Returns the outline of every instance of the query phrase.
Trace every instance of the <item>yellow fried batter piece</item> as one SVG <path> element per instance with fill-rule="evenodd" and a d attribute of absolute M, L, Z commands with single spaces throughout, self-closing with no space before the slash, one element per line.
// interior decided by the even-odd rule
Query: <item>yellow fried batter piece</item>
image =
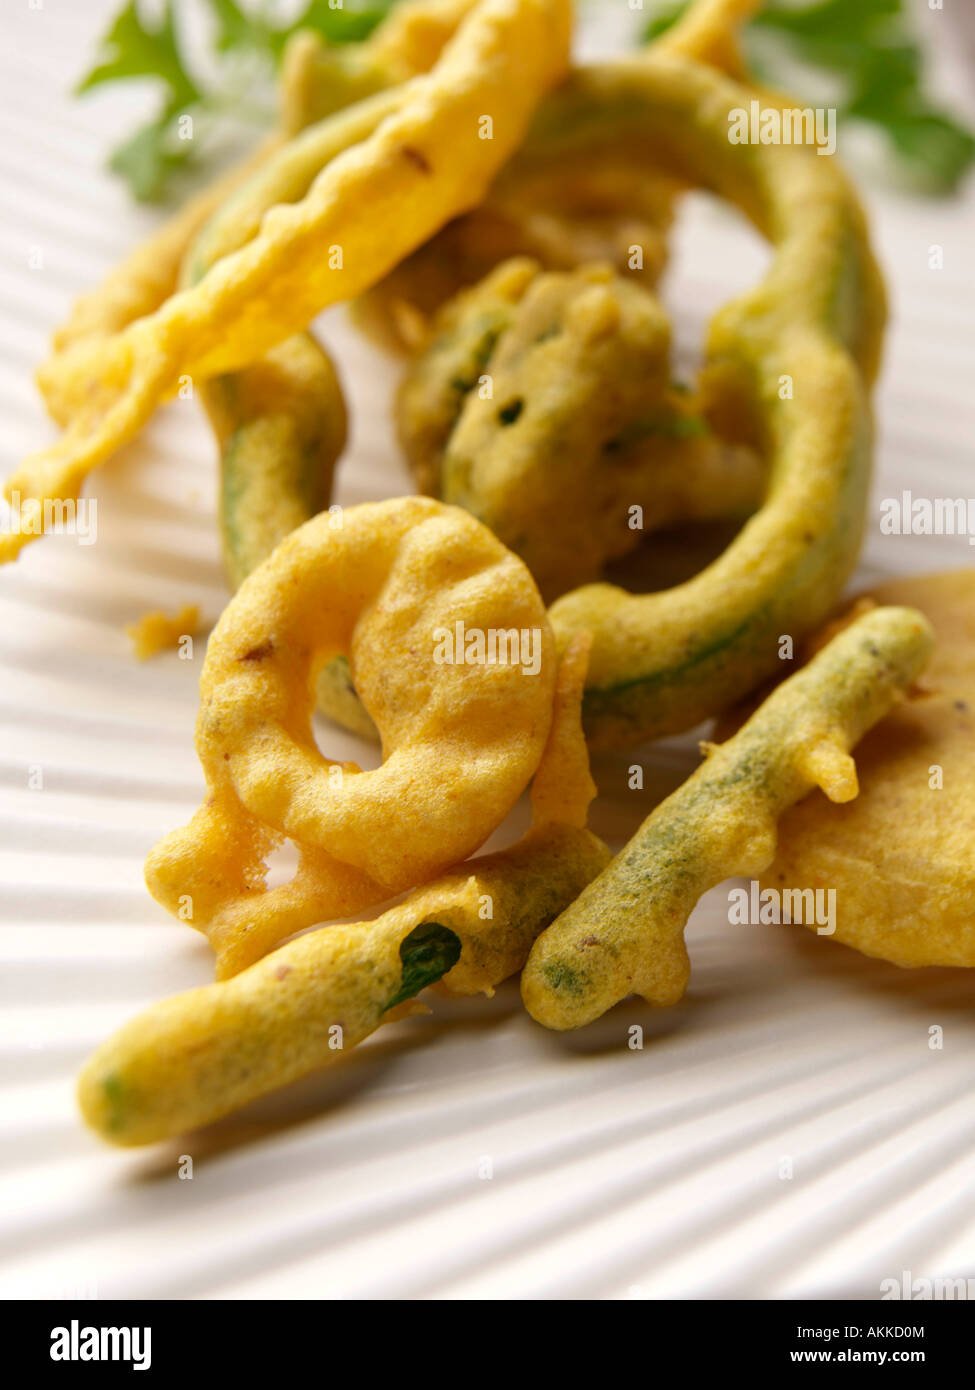
<path fill-rule="evenodd" d="M 429 499 L 405 498 L 321 514 L 294 532 L 245 580 L 212 633 L 202 674 L 196 747 L 207 778 L 208 797 L 190 824 L 163 839 L 145 866 L 150 892 L 178 917 L 191 900 L 193 924 L 208 934 L 223 977 L 250 963 L 294 931 L 323 919 L 345 916 L 426 881 L 475 851 L 502 822 L 538 768 L 551 723 L 557 664 L 554 641 L 539 593 L 524 565 L 471 515 Z M 321 757 L 310 729 L 317 673 L 325 662 L 347 654 L 356 689 L 381 734 L 385 762 L 368 772 Z M 300 868 L 293 883 L 265 888 L 267 854 L 285 836 L 296 842 Z"/>
<path fill-rule="evenodd" d="M 53 334 L 52 345 L 56 356 L 83 340 L 114 334 L 141 317 L 154 312 L 177 287 L 181 262 L 193 239 L 227 198 L 281 147 L 281 136 L 270 136 L 253 155 L 188 202 L 158 230 L 132 251 L 95 289 L 77 299 L 66 322 Z M 59 397 L 53 393 L 45 399 L 55 419 L 66 425 L 68 416 Z M 43 391 L 45 378 L 42 374 L 38 381 Z"/>
<path fill-rule="evenodd" d="M 457 29 L 480 0 L 401 0 L 366 40 L 356 43 L 330 44 L 314 30 L 299 30 L 288 43 L 282 66 L 282 127 L 291 136 L 350 104 L 430 70 Z"/>
<path fill-rule="evenodd" d="M 681 182 L 670 173 L 650 165 L 617 125 L 618 113 L 609 105 L 601 123 L 607 134 L 567 161 L 551 148 L 552 136 L 565 137 L 563 119 L 547 123 L 544 103 L 525 144 L 502 171 L 481 206 L 455 220 L 352 304 L 354 321 L 373 338 L 392 350 L 412 352 L 427 346 L 431 318 L 454 294 L 481 281 L 498 263 L 516 256 L 530 256 L 548 270 L 571 270 L 590 262 L 608 262 L 620 275 L 631 275 L 648 288 L 656 283 L 666 263 L 668 235 Z M 739 28 L 758 6 L 758 0 L 697 0 L 673 27 L 655 41 L 648 51 L 687 57 L 743 79 L 745 70 L 738 42 Z M 330 55 L 317 61 L 324 76 L 337 59 Z M 306 56 L 312 73 L 317 69 L 311 50 Z M 387 61 L 394 36 L 390 28 Z"/>
<path fill-rule="evenodd" d="M 78 298 L 67 321 L 52 336 L 55 354 L 84 339 L 111 334 L 155 310 L 178 288 L 181 262 L 196 236 L 221 205 L 280 149 L 284 139 L 353 102 L 431 68 L 460 23 L 479 0 L 403 0 L 365 42 L 329 47 L 314 30 L 301 30 L 288 41 L 281 63 L 281 134 L 270 135 L 255 152 L 190 201 L 119 264 L 96 289 Z"/>
<path fill-rule="evenodd" d="M 756 877 L 775 859 L 777 819 L 816 785 L 834 802 L 846 803 L 857 796 L 857 771 L 849 749 L 904 696 L 928 660 L 934 640 L 929 622 L 915 609 L 894 607 L 869 612 L 832 640 L 807 666 L 780 685 L 731 740 L 708 749 L 708 759 L 680 788 L 657 807 L 619 856 L 537 940 L 522 977 L 522 997 L 535 1020 L 558 1031 L 587 1024 L 631 993 L 661 1006 L 681 999 L 691 972 L 682 932 L 701 894 L 730 876 Z"/>
<path fill-rule="evenodd" d="M 707 419 L 705 400 L 670 383 L 670 323 L 656 299 L 639 285 L 616 276 L 609 266 L 588 266 L 570 273 L 543 273 L 530 261 L 514 260 L 498 268 L 484 283 L 448 304 L 435 321 L 433 343 L 408 371 L 398 398 L 399 435 L 420 484 L 477 516 L 525 560 L 549 602 L 575 586 L 601 579 L 605 565 L 637 547 L 643 534 L 675 522 L 748 515 L 761 500 L 765 472 L 756 451 L 720 440 Z"/>
<path fill-rule="evenodd" d="M 332 361 L 309 333 L 289 337 L 254 364 L 233 375 L 211 379 L 201 387 L 200 394 L 221 450 L 220 517 L 224 570 L 233 589 L 288 535 L 310 517 L 330 506 L 334 467 L 346 441 L 347 417 L 343 396 Z"/>
<path fill-rule="evenodd" d="M 76 498 L 85 476 L 141 428 L 161 400 L 175 390 L 181 375 L 203 378 L 243 367 L 309 323 L 322 308 L 362 292 L 454 216 L 477 204 L 505 159 L 519 145 L 537 102 L 567 69 L 571 22 L 569 0 L 480 0 L 431 73 L 402 85 L 393 101 L 380 93 L 372 133 L 357 142 L 363 119 L 358 107 L 335 118 L 346 135 L 338 144 L 343 153 L 321 170 L 299 202 L 268 207 L 253 240 L 219 261 L 198 283 L 169 298 L 157 311 L 109 337 L 81 340 L 46 366 L 43 385 L 57 418 L 71 421 L 59 442 L 26 460 L 6 484 L 7 498 L 19 493 L 24 520 L 20 533 L 0 537 L 0 562 L 13 559 L 29 538 L 45 498 Z"/>
<path fill-rule="evenodd" d="M 891 581 L 872 591 L 869 598 L 880 604 L 911 604 L 925 614 L 933 626 L 937 642 L 919 692 L 884 718 L 857 748 L 860 795 L 852 804 L 834 809 L 817 791 L 787 812 L 780 822 L 777 856 L 759 880 L 763 887 L 836 890 L 835 940 L 900 966 L 975 966 L 975 626 L 975 569 Z"/>
<path fill-rule="evenodd" d="M 199 624 L 199 608 L 195 605 L 186 605 L 175 615 L 167 615 L 163 610 L 155 610 L 142 615 L 137 622 L 126 626 L 126 632 L 132 641 L 136 657 L 141 661 L 148 660 L 165 650 L 177 647 L 184 637 L 194 635 Z"/>
<path fill-rule="evenodd" d="M 369 923 L 322 928 L 285 945 L 234 978 L 153 1005 L 101 1046 L 86 1066 L 79 1083 L 79 1104 L 87 1123 L 106 1140 L 124 1146 L 150 1143 L 211 1121 L 315 1069 L 333 1063 L 382 1024 L 423 1008 L 410 1002 L 428 984 L 454 995 L 488 993 L 523 966 L 535 937 L 610 860 L 607 847 L 583 827 L 593 791 L 579 715 L 589 640 L 581 635 L 570 646 L 559 670 L 553 723 L 532 790 L 533 828 L 512 848 L 465 863 Z"/>
<path fill-rule="evenodd" d="M 502 262 L 515 257 L 528 256 L 550 271 L 571 270 L 592 262 L 609 262 L 619 274 L 652 287 L 665 267 L 677 180 L 651 168 L 614 138 L 571 163 L 547 157 L 543 149 L 527 145 L 504 170 L 479 208 L 451 223 L 351 305 L 355 324 L 384 347 L 410 353 L 423 349 L 434 332 L 433 317 L 455 294 L 478 283 Z"/>

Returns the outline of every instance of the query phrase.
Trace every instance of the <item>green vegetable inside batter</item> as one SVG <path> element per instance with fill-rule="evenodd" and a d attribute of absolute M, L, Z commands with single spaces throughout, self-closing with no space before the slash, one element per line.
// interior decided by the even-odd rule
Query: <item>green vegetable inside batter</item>
<path fill-rule="evenodd" d="M 400 949 L 403 971 L 400 988 L 383 1010 L 383 1013 L 412 997 L 444 976 L 458 962 L 461 952 L 461 943 L 456 934 L 438 923 L 423 923 L 412 931 L 402 942 Z"/>

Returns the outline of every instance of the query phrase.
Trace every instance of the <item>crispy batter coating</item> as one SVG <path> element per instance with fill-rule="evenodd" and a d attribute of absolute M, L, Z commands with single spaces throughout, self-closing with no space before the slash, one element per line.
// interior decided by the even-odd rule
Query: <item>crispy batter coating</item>
<path fill-rule="evenodd" d="M 937 637 L 934 652 L 915 697 L 894 709 L 864 739 L 856 752 L 861 791 L 855 802 L 833 809 L 817 791 L 789 810 L 780 821 L 777 854 L 760 879 L 763 888 L 835 889 L 835 940 L 901 966 L 975 966 L 975 809 L 971 798 L 975 779 L 975 569 L 886 582 L 869 595 L 878 604 L 912 604 L 927 616 Z"/>
<path fill-rule="evenodd" d="M 208 933 L 224 976 L 249 963 L 293 931 L 325 917 L 345 916 L 423 882 L 472 853 L 505 818 L 537 768 L 551 724 L 556 666 L 552 636 L 537 588 L 522 563 L 467 513 L 427 499 L 405 498 L 320 515 L 290 535 L 238 590 L 211 637 L 202 674 L 197 749 L 207 777 L 208 799 L 190 825 L 165 838 L 146 863 L 150 892 L 176 915 L 189 896 L 195 925 Z M 317 751 L 311 729 L 315 677 L 323 662 L 347 654 L 357 690 L 380 732 L 386 761 L 374 772 L 329 762 Z M 263 862 L 282 836 L 294 840 L 301 853 L 301 869 L 293 883 L 265 890 Z"/>
<path fill-rule="evenodd" d="M 200 393 L 221 451 L 220 519 L 224 566 L 230 585 L 235 588 L 295 528 L 330 505 L 334 466 L 345 444 L 347 424 L 345 404 L 332 360 L 309 333 L 287 339 L 257 362 L 239 372 L 207 381 Z"/>
<path fill-rule="evenodd" d="M 755 450 L 721 441 L 708 424 L 705 401 L 670 384 L 670 323 L 656 299 L 639 285 L 616 276 L 608 266 L 587 266 L 574 272 L 542 274 L 533 262 L 518 259 L 502 265 L 478 287 L 448 304 L 435 321 L 433 343 L 407 373 L 396 404 L 400 437 L 419 482 L 444 500 L 468 508 L 526 561 L 547 601 L 578 585 L 600 579 L 606 564 L 636 548 L 645 533 L 676 522 L 748 515 L 760 502 L 765 472 Z"/>
<path fill-rule="evenodd" d="M 170 615 L 161 610 L 155 610 L 144 614 L 134 623 L 126 626 L 126 632 L 132 641 L 136 657 L 143 662 L 165 650 L 177 647 L 184 636 L 194 634 L 199 624 L 199 609 L 197 605 L 185 605 L 177 614 Z"/>
<path fill-rule="evenodd" d="M 761 283 L 722 308 L 712 322 L 700 384 L 713 418 L 745 421 L 770 464 L 766 501 L 720 557 L 694 578 L 666 592 L 633 596 L 609 584 L 587 585 L 556 600 L 550 615 L 560 643 L 579 627 L 594 632 L 594 644 L 584 712 L 591 747 L 619 746 L 686 729 L 733 703 L 776 671 L 780 633 L 802 636 L 821 622 L 832 608 L 856 561 L 866 512 L 872 447 L 869 387 L 877 368 L 885 311 L 884 291 L 857 200 L 834 161 L 795 145 L 736 145 L 729 142 L 729 112 L 747 105 L 754 93 L 702 64 L 653 49 L 642 57 L 579 71 L 546 103 L 542 115 L 553 150 L 569 162 L 603 134 L 608 121 L 650 160 L 736 204 L 774 244 L 772 267 Z"/>
<path fill-rule="evenodd" d="M 66 322 L 53 334 L 54 357 L 83 340 L 114 334 L 138 319 L 155 311 L 177 288 L 181 263 L 189 246 L 217 209 L 281 146 L 281 137 L 273 134 L 246 160 L 196 196 L 116 266 L 95 289 L 77 299 Z M 64 426 L 69 416 L 62 401 L 54 392 L 44 395 L 51 413 Z M 46 380 L 42 373 L 38 380 L 43 392 Z"/>
<path fill-rule="evenodd" d="M 425 348 L 436 329 L 431 320 L 450 298 L 479 282 L 505 260 L 526 255 L 548 270 L 571 270 L 592 262 L 609 262 L 618 273 L 651 287 L 667 263 L 667 241 L 678 184 L 672 176 L 647 167 L 646 162 L 609 135 L 604 143 L 570 164 L 547 156 L 543 142 L 530 140 L 505 168 L 479 207 L 450 223 L 350 306 L 355 323 L 373 339 L 392 351 L 412 353 Z"/>
<path fill-rule="evenodd" d="M 514 256 L 530 256 L 548 270 L 570 270 L 592 262 L 606 262 L 648 287 L 656 283 L 667 261 L 667 238 L 681 181 L 668 172 L 652 166 L 608 125 L 601 142 L 589 144 L 570 161 L 548 147 L 543 104 L 542 115 L 522 147 L 497 178 L 481 206 L 452 222 L 352 305 L 354 320 L 372 337 L 394 351 L 416 352 L 427 345 L 433 314 L 458 292 L 481 281 L 496 265 Z M 744 80 L 745 71 L 738 41 L 739 28 L 756 8 L 759 0 L 697 0 L 673 27 L 654 42 L 652 50 L 692 58 Z"/>
<path fill-rule="evenodd" d="M 592 1021 L 632 992 L 659 1006 L 681 999 L 691 972 L 682 932 L 701 894 L 731 875 L 760 876 L 775 859 L 777 818 L 818 785 L 833 802 L 847 803 L 857 796 L 857 772 L 849 749 L 903 697 L 928 660 L 934 640 L 930 623 L 915 609 L 894 607 L 869 612 L 832 640 L 805 668 L 782 683 L 729 742 L 708 748 L 707 760 L 679 789 L 658 806 L 616 859 L 537 940 L 522 976 L 522 997 L 533 1018 L 553 1029 L 571 1029 Z"/>
<path fill-rule="evenodd" d="M 289 42 L 282 66 L 282 126 L 290 136 L 355 102 L 431 69 L 459 26 L 480 0 L 401 0 L 367 39 L 359 43 L 336 45 L 328 43 L 314 30 L 299 30 Z"/>
<path fill-rule="evenodd" d="M 201 382 L 197 393 L 215 431 L 220 451 L 221 538 L 225 573 L 234 590 L 286 534 L 329 505 L 335 466 L 347 440 L 346 408 L 332 360 L 310 332 L 285 340 L 248 368 Z M 313 31 L 300 31 L 287 46 L 282 74 L 282 123 L 293 134 L 356 100 L 430 69 L 476 0 L 414 0 L 396 7 L 365 43 L 330 47 Z M 195 283 L 219 257 L 237 249 L 270 199 L 263 178 L 244 190 L 236 188 L 230 217 L 219 214 L 188 252 L 183 270 L 184 283 Z M 378 741 L 377 730 L 354 691 L 346 659 L 337 658 L 323 668 L 318 679 L 319 705 L 329 717 L 364 737 Z M 301 195 L 309 183 L 308 175 L 270 195 L 285 201 Z"/>
<path fill-rule="evenodd" d="M 25 511 L 36 512 L 44 499 L 76 497 L 86 474 L 135 433 L 183 375 L 202 378 L 243 367 L 307 324 L 322 308 L 365 290 L 449 219 L 478 202 L 505 158 L 518 145 L 539 98 L 567 69 L 571 13 L 567 0 L 481 0 L 429 76 L 420 77 L 366 104 L 372 132 L 352 149 L 364 121 L 360 107 L 338 117 L 342 155 L 324 167 L 299 202 L 268 207 L 252 240 L 218 262 L 199 283 L 170 298 L 160 309 L 109 338 L 81 341 L 47 366 L 44 385 L 69 427 L 57 444 L 27 460 L 7 483 L 7 494 L 20 493 Z M 24 533 L 0 537 L 0 561 L 13 559 L 28 537 Z"/>
<path fill-rule="evenodd" d="M 106 1140 L 124 1146 L 150 1143 L 216 1119 L 263 1094 L 333 1062 L 385 1022 L 422 1007 L 405 1002 L 439 977 L 439 989 L 457 996 L 488 992 L 521 968 L 538 933 L 604 868 L 610 857 L 607 847 L 583 827 L 593 791 L 579 717 L 588 640 L 582 635 L 571 644 L 558 674 L 555 716 L 532 790 L 533 828 L 512 848 L 463 864 L 371 922 L 321 928 L 283 946 L 233 978 L 154 1004 L 102 1045 L 87 1064 L 79 1082 L 79 1103 L 86 1121 Z"/>

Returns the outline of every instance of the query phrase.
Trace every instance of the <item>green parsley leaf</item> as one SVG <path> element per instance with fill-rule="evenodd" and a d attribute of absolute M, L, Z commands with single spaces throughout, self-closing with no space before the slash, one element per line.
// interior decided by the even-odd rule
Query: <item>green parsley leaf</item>
<path fill-rule="evenodd" d="M 162 88 L 163 97 L 159 114 L 136 129 L 110 156 L 109 166 L 126 181 L 138 201 L 159 201 L 167 194 L 171 176 L 191 162 L 204 163 L 206 155 L 194 142 L 178 140 L 178 118 L 191 110 L 215 122 L 244 119 L 246 97 L 241 90 L 241 60 L 246 62 L 247 93 L 266 75 L 266 85 L 270 93 L 274 70 L 288 38 L 299 28 L 312 28 L 332 45 L 365 40 L 398 0 L 345 0 L 341 8 L 332 8 L 327 0 L 310 0 L 297 16 L 277 23 L 282 0 L 205 0 L 213 19 L 212 40 L 217 72 L 213 85 L 203 90 L 192 74 L 180 46 L 178 13 L 185 0 L 166 0 L 158 20 L 151 24 L 138 0 L 127 0 L 103 38 L 94 67 L 76 84 L 79 94 L 109 82 L 149 79 Z"/>
<path fill-rule="evenodd" d="M 461 954 L 461 943 L 455 933 L 439 923 L 422 923 L 401 942 L 400 953 L 403 969 L 400 988 L 382 1011 L 385 1012 L 413 997 L 423 989 L 439 980 L 455 965 Z"/>
<path fill-rule="evenodd" d="M 237 49 L 259 46 L 266 41 L 266 28 L 259 20 L 250 16 L 242 10 L 235 0 L 206 0 L 217 22 L 214 46 L 218 53 L 226 53 Z"/>
<path fill-rule="evenodd" d="M 784 63 L 808 72 L 810 83 L 825 76 L 840 83 L 841 96 L 833 102 L 841 120 L 859 121 L 878 129 L 898 158 L 903 172 L 919 187 L 936 194 L 954 190 L 975 158 L 975 136 L 928 99 L 924 89 L 923 55 L 911 31 L 904 0 L 811 0 L 797 5 L 793 0 L 770 0 L 749 22 L 743 33 L 750 66 L 759 78 L 774 84 Z M 654 39 L 671 27 L 688 7 L 687 0 L 665 0 L 644 30 L 644 40 Z M 790 72 L 786 85 L 802 87 Z"/>
<path fill-rule="evenodd" d="M 187 165 L 193 156 L 192 142 L 173 140 L 173 129 L 178 113 L 164 112 L 162 116 L 145 124 L 113 150 L 109 159 L 109 167 L 126 181 L 134 197 L 141 202 L 157 202 L 163 195 L 170 175 Z"/>
<path fill-rule="evenodd" d="M 157 29 L 149 28 L 141 18 L 136 0 L 130 0 L 113 22 L 102 42 L 98 62 L 75 88 L 80 93 L 107 82 L 140 77 L 153 77 L 165 83 L 171 104 L 188 104 L 199 100 L 201 94 L 184 66 L 178 46 L 171 0 L 167 1 Z"/>
<path fill-rule="evenodd" d="M 308 7 L 294 24 L 292 29 L 311 28 L 331 43 L 359 42 L 367 38 L 391 10 L 396 0 L 361 0 L 357 4 L 354 0 L 338 9 L 330 7 L 327 0 L 310 0 Z"/>

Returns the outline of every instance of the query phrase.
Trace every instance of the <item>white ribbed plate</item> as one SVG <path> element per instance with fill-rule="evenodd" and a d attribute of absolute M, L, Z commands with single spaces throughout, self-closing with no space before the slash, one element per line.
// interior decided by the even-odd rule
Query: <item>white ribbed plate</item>
<path fill-rule="evenodd" d="M 97 545 L 48 538 L 0 574 L 0 890 L 3 1094 L 0 1106 L 0 1294 L 114 1297 L 786 1297 L 823 1293 L 875 1298 L 884 1276 L 975 1275 L 972 979 L 959 972 L 903 973 L 795 928 L 729 928 L 725 888 L 700 905 L 689 931 L 694 980 L 680 1008 L 656 1013 L 630 1002 L 579 1035 L 553 1036 L 530 1023 L 511 984 L 490 1001 L 437 1003 L 435 1017 L 387 1029 L 337 1071 L 310 1079 L 191 1140 L 132 1155 L 106 1150 L 83 1130 L 73 1109 L 72 1080 L 89 1049 L 145 1003 L 210 978 L 210 954 L 201 938 L 168 920 L 142 887 L 141 862 L 157 836 L 190 816 L 203 786 L 191 745 L 200 657 L 135 663 L 122 625 L 148 608 L 198 602 L 211 622 L 227 599 L 217 559 L 212 446 L 192 401 L 166 409 L 139 440 L 92 483 L 100 504 Z M 4 470 L 51 434 L 29 379 L 66 307 L 154 223 L 101 168 L 104 149 L 143 107 L 144 95 L 106 92 L 76 104 L 64 95 L 115 3 L 10 2 L 3 13 L 0 163 L 0 416 L 4 423 Z M 975 423 L 973 320 L 975 200 L 917 203 L 887 195 L 870 199 L 876 240 L 893 288 L 895 318 L 879 400 L 878 499 L 908 486 L 933 496 L 971 493 Z M 666 289 L 684 351 L 696 343 L 709 310 L 761 271 L 763 250 L 724 210 L 689 200 Z M 337 489 L 343 503 L 408 491 L 387 418 L 393 371 L 332 313 L 323 326 L 348 388 L 356 428 Z M 626 791 L 627 757 L 600 760 L 595 827 L 619 842 L 694 763 L 693 741 L 685 739 L 646 756 L 656 771 L 644 793 Z M 873 522 L 864 576 L 970 563 L 965 541 L 882 538 Z M 627 6 L 605 0 L 591 37 L 604 51 Z M 959 81 L 948 54 L 938 86 L 944 95 Z M 931 39 L 946 48 L 942 18 L 925 12 Z M 363 756 L 355 741 L 328 733 L 341 755 Z M 180 1153 L 194 1157 L 193 1181 L 177 1180 Z M 928 270 L 930 244 L 944 246 L 945 269 Z M 644 1051 L 626 1046 L 634 1022 L 647 1031 Z M 944 1027 L 945 1049 L 929 1051 L 928 1028 Z"/>

